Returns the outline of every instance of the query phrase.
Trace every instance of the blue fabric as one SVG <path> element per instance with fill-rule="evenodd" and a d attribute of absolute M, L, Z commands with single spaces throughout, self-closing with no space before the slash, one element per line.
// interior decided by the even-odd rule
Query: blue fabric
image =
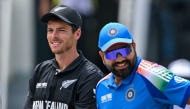
<path fill-rule="evenodd" d="M 173 109 L 173 105 L 177 105 L 183 108 L 184 108 L 189 96 L 190 96 L 189 88 L 190 84 L 190 81 L 184 79 L 176 76 L 177 75 L 174 75 L 165 68 L 155 63 L 152 63 L 148 61 L 142 60 L 139 56 L 136 65 L 136 67 L 132 73 L 127 77 L 118 85 L 116 85 L 114 81 L 114 77 L 112 73 L 107 76 L 101 80 L 97 86 L 96 93 L 96 97 L 98 109 Z M 161 84 L 158 83 L 161 82 Z"/>
<path fill-rule="evenodd" d="M 107 50 L 108 48 L 114 44 L 119 43 L 132 43 L 133 39 L 132 35 L 130 33 L 126 27 L 127 26 L 122 25 L 124 24 L 116 23 L 109 23 L 105 25 L 101 30 L 99 35 L 99 39 L 98 46 L 103 52 Z"/>

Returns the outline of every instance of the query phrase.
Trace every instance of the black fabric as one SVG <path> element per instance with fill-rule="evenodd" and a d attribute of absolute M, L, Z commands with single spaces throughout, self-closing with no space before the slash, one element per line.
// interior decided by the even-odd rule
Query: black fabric
<path fill-rule="evenodd" d="M 51 16 L 56 16 L 63 20 L 64 21 L 70 24 L 74 24 L 75 25 L 79 28 L 83 27 L 82 26 L 82 19 L 79 13 L 74 9 L 68 6 L 64 5 L 60 4 L 62 5 L 59 5 L 54 8 L 48 13 L 43 16 L 42 16 L 41 20 L 42 22 L 47 23 L 48 21 Z"/>
<path fill-rule="evenodd" d="M 27 99 L 27 100 L 23 109 L 30 109 L 34 108 L 45 109 L 59 109 L 58 107 L 61 106 L 60 109 L 92 109 L 96 109 L 96 101 L 94 92 L 96 87 L 97 82 L 103 77 L 103 74 L 98 67 L 89 61 L 83 56 L 81 52 L 80 53 L 79 57 L 72 62 L 66 69 L 62 71 L 58 70 L 58 67 L 55 59 L 48 60 L 41 63 L 37 65 L 34 71 L 34 73 L 29 82 L 29 93 Z"/>

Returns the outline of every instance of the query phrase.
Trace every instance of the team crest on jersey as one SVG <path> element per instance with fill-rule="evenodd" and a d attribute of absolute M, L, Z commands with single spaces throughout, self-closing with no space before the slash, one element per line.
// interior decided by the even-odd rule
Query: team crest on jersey
<path fill-rule="evenodd" d="M 72 79 L 74 80 L 66 80 L 62 82 L 62 87 L 61 85 L 60 90 L 63 88 L 67 88 L 76 81 L 78 80 L 76 79 Z"/>
<path fill-rule="evenodd" d="M 126 97 L 127 101 L 132 101 L 135 97 L 135 90 L 133 88 L 129 88 L 126 93 Z"/>
<path fill-rule="evenodd" d="M 116 36 L 118 34 L 118 30 L 116 28 L 112 28 L 108 31 L 108 35 L 111 36 Z"/>

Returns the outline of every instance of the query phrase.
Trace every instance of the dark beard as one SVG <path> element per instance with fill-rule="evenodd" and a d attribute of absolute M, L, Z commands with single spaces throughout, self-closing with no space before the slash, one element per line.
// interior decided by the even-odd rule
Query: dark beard
<path fill-rule="evenodd" d="M 119 63 L 117 63 L 113 64 L 112 66 L 113 70 L 112 73 L 116 76 L 123 78 L 124 78 L 129 75 L 130 75 L 132 71 L 131 64 L 128 60 L 124 60 L 126 61 L 122 61 L 128 63 L 129 64 L 128 68 L 118 70 L 114 68 L 116 67 L 113 66 L 117 66 L 115 65 Z"/>
<path fill-rule="evenodd" d="M 108 70 L 112 72 L 115 76 L 123 78 L 123 79 L 132 73 L 132 72 L 135 67 L 137 59 L 136 52 L 135 55 L 131 61 L 127 60 L 122 61 L 122 64 L 124 62 L 129 64 L 128 68 L 123 69 L 119 70 L 115 69 L 115 66 L 121 62 L 114 63 L 111 67 L 107 65 L 106 68 L 107 66 Z"/>

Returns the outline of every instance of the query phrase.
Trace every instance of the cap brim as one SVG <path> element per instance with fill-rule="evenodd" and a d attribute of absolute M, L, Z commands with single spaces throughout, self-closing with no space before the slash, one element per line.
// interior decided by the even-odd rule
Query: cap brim
<path fill-rule="evenodd" d="M 54 13 L 48 13 L 46 14 L 41 17 L 41 21 L 44 23 L 47 23 L 50 17 L 55 16 L 70 24 L 74 24 L 73 23 L 69 21 L 69 20 L 64 17 L 61 16 Z"/>
<path fill-rule="evenodd" d="M 115 44 L 118 43 L 132 43 L 132 39 L 118 38 L 114 38 L 116 39 L 113 39 L 108 42 L 101 47 L 101 50 L 104 52 L 110 47 Z"/>

